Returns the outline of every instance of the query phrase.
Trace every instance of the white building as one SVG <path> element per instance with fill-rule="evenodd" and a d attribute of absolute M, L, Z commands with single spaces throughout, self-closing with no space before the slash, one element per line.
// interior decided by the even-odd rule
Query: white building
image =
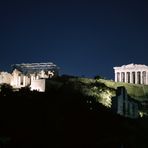
<path fill-rule="evenodd" d="M 44 92 L 45 90 L 45 83 L 46 79 L 48 79 L 57 76 L 58 74 L 59 69 L 55 64 L 51 63 L 30 63 L 24 64 L 18 64 L 12 65 L 12 73 L 2 72 L 0 74 L 0 84 L 4 83 L 9 84 L 14 88 L 20 88 L 28 86 L 32 87 L 31 88 L 31 90 L 36 90 Z"/>
<path fill-rule="evenodd" d="M 144 65 L 136 64 L 127 64 L 129 65 L 124 65 L 120 67 L 114 67 L 115 77 L 115 81 L 118 82 L 123 82 L 137 84 L 141 84 L 148 85 L 148 66 Z"/>

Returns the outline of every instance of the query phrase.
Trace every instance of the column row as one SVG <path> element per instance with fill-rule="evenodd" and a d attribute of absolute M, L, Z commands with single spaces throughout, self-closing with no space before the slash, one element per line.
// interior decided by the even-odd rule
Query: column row
<path fill-rule="evenodd" d="M 26 77 L 24 76 L 18 76 L 17 79 L 16 86 L 26 86 Z"/>
<path fill-rule="evenodd" d="M 134 71 L 130 72 L 116 72 L 115 75 L 115 81 L 118 82 L 135 83 L 133 84 L 148 84 L 148 75 L 146 71 Z"/>

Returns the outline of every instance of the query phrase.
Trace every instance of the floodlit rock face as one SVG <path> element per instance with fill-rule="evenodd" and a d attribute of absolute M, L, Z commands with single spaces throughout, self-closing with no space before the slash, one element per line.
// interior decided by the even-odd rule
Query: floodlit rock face
<path fill-rule="evenodd" d="M 111 108 L 112 102 L 112 98 L 114 95 L 114 93 L 106 87 L 105 90 L 103 87 L 103 89 L 100 87 L 98 87 L 94 86 L 94 87 L 87 89 L 89 88 L 86 88 L 82 90 L 84 94 L 88 95 L 86 96 L 91 96 L 95 97 L 98 102 L 109 108 Z"/>
<path fill-rule="evenodd" d="M 43 80 L 40 79 L 46 79 L 54 77 L 58 75 L 59 68 L 54 64 L 52 63 L 30 63 L 24 64 L 24 63 L 22 64 L 18 64 L 12 65 L 13 69 L 13 71 L 12 73 L 2 72 L 0 74 L 0 84 L 5 83 L 9 84 L 14 88 L 19 88 L 27 86 L 30 86 L 31 88 L 31 90 L 45 91 L 45 84 Z"/>
<path fill-rule="evenodd" d="M 103 98 L 101 99 L 100 99 L 100 103 L 101 103 L 105 106 L 111 108 L 112 103 L 112 99 L 111 99 L 113 95 L 109 90 L 105 90 L 107 91 L 102 91 L 104 92 L 100 93 L 100 98 Z"/>

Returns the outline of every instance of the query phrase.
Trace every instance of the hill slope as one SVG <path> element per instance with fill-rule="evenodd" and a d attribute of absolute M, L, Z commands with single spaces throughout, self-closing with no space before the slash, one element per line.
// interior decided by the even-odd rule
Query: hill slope
<path fill-rule="evenodd" d="M 133 119 L 125 118 L 115 114 L 109 110 L 111 98 L 115 93 L 115 89 L 118 85 L 118 83 L 106 80 L 99 79 L 99 80 L 84 78 L 61 77 L 49 80 L 48 92 L 44 93 L 29 91 L 28 90 L 17 92 L 12 92 L 5 95 L 1 94 L 0 105 L 0 147 L 12 147 L 13 144 L 16 147 L 36 147 L 36 144 L 41 147 L 72 148 L 80 147 L 93 148 L 103 147 L 104 148 L 112 147 L 117 148 L 121 147 L 132 148 L 143 148 L 148 147 L 148 143 L 147 139 L 148 135 L 148 119 Z M 126 86 L 131 86 L 130 89 L 135 91 L 140 87 L 133 87 L 129 84 Z M 141 99 L 146 94 L 141 94 Z"/>
<path fill-rule="evenodd" d="M 110 92 L 109 98 L 115 95 L 115 91 L 119 86 L 123 86 L 127 89 L 127 93 L 133 98 L 139 101 L 143 101 L 148 100 L 148 85 L 131 84 L 127 83 L 115 82 L 110 80 L 100 79 L 83 78 L 79 78 L 77 77 L 75 78 L 62 78 L 55 80 L 54 79 L 54 84 L 56 81 L 56 86 L 58 83 L 59 87 L 63 85 L 63 83 L 66 84 L 70 84 L 73 88 L 74 90 L 78 90 L 84 93 L 84 94 L 96 96 L 101 93 L 103 94 L 103 91 L 107 96 L 107 91 Z M 98 89 L 96 88 L 99 87 Z M 51 82 L 50 83 L 51 85 Z M 103 88 L 105 89 L 102 89 Z"/>
<path fill-rule="evenodd" d="M 16 92 L 5 96 L 1 96 L 0 103 L 0 147 L 27 147 L 31 148 L 39 146 L 39 147 L 66 148 L 86 147 L 87 148 L 99 148 L 97 147 L 107 148 L 109 147 L 118 148 L 123 146 L 127 148 L 144 148 L 148 146 L 147 138 L 148 134 L 147 124 L 148 122 L 141 119 L 130 119 L 122 117 L 111 112 L 110 110 L 99 103 L 93 102 L 93 97 L 87 97 L 77 91 L 73 91 L 73 84 L 77 83 L 77 85 L 74 85 L 76 90 L 78 89 L 78 82 L 71 82 L 61 80 L 59 83 L 59 87 L 50 89 L 47 93 L 31 92 L 26 93 L 22 92 Z M 100 88 L 107 88 L 103 84 Z M 64 82 L 67 84 L 62 84 L 62 81 Z M 87 99 L 89 102 L 88 104 Z"/>
<path fill-rule="evenodd" d="M 107 86 L 111 88 L 114 88 L 115 89 L 120 86 L 124 86 L 127 90 L 128 94 L 133 98 L 139 101 L 141 101 L 148 100 L 148 85 L 131 84 L 127 83 L 117 82 L 101 79 L 100 79 L 96 81 L 103 83 Z"/>

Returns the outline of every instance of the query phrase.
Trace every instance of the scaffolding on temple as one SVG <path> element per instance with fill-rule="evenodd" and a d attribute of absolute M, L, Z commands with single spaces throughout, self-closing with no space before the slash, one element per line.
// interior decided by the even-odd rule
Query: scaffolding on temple
<path fill-rule="evenodd" d="M 50 62 L 46 62 L 48 63 L 29 63 L 15 64 L 11 65 L 12 69 L 12 70 L 16 69 L 20 71 L 21 72 L 26 75 L 29 74 L 33 73 L 37 73 L 43 70 L 46 72 L 48 71 L 55 72 L 53 73 L 58 74 L 59 68 L 60 67 L 58 67 L 54 64 Z"/>

